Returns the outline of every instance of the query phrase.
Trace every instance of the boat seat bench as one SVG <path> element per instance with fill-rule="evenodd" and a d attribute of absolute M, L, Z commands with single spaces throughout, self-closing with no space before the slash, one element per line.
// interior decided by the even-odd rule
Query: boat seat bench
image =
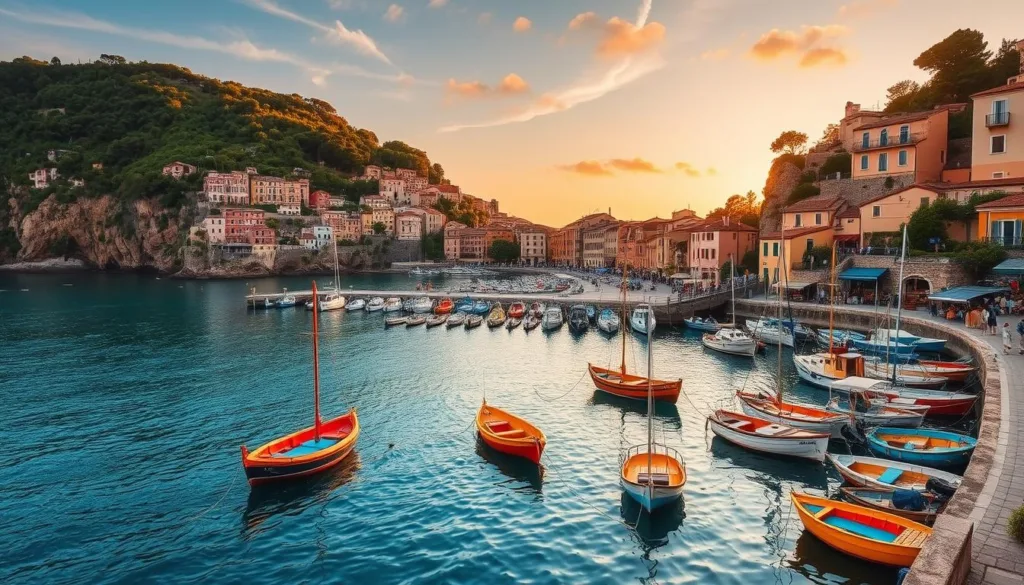
<path fill-rule="evenodd" d="M 652 484 L 658 486 L 666 486 L 670 485 L 670 479 L 669 474 L 663 473 L 656 473 L 650 474 L 641 472 L 637 475 L 637 483 L 644 484 L 648 483 L 649 478 Z"/>
<path fill-rule="evenodd" d="M 888 543 L 896 540 L 897 535 L 887 531 L 860 523 L 849 519 L 836 516 L 829 516 L 821 519 L 824 523 L 862 537 Z"/>
<path fill-rule="evenodd" d="M 878 476 L 877 481 L 887 484 L 894 484 L 895 481 L 899 479 L 903 472 L 903 470 L 896 468 L 889 468 L 884 472 Z"/>
<path fill-rule="evenodd" d="M 521 429 L 513 429 L 499 432 L 494 432 L 495 435 L 502 438 L 507 438 L 511 439 L 518 438 L 522 438 L 527 436 L 525 432 Z"/>
<path fill-rule="evenodd" d="M 918 547 L 922 546 L 928 535 L 926 533 L 913 529 L 907 528 L 894 540 L 894 544 L 897 544 L 905 546 Z"/>

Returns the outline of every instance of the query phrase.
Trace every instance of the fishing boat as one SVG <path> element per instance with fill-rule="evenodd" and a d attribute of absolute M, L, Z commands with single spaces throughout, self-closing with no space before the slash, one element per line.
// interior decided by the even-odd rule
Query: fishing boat
<path fill-rule="evenodd" d="M 454 308 L 454 302 L 449 298 L 442 298 L 437 304 L 434 308 L 434 313 L 437 315 L 446 315 L 452 313 Z"/>
<path fill-rule="evenodd" d="M 859 392 L 871 398 L 884 398 L 891 406 L 902 408 L 928 407 L 927 416 L 963 416 L 972 410 L 978 398 L 977 395 L 965 393 L 897 387 L 886 381 L 852 376 L 832 383 L 831 390 L 841 392 Z"/>
<path fill-rule="evenodd" d="M 495 328 L 500 327 L 505 324 L 507 317 L 505 312 L 500 302 L 494 304 L 492 309 L 487 318 L 487 326 L 490 328 Z"/>
<path fill-rule="evenodd" d="M 826 410 L 840 414 L 846 414 L 864 425 L 909 428 L 916 428 L 921 425 L 927 412 L 927 408 L 904 409 L 895 407 L 885 402 L 880 403 L 858 392 L 849 392 L 845 401 L 836 396 L 831 396 L 826 406 Z"/>
<path fill-rule="evenodd" d="M 585 309 L 587 317 L 590 322 L 595 322 L 597 315 L 597 308 L 593 305 L 585 305 Z"/>
<path fill-rule="evenodd" d="M 708 416 L 708 425 L 716 436 L 747 449 L 764 453 L 814 460 L 819 462 L 823 462 L 831 434 L 810 431 L 770 422 L 759 418 L 720 409 Z"/>
<path fill-rule="evenodd" d="M 474 303 L 473 299 L 467 296 L 461 299 L 456 303 L 454 307 L 454 311 L 468 314 L 472 312 L 474 307 Z"/>
<path fill-rule="evenodd" d="M 403 309 L 403 304 L 401 299 L 397 297 L 391 297 L 386 300 L 384 305 L 382 309 L 384 313 L 401 312 Z"/>
<path fill-rule="evenodd" d="M 451 328 L 458 327 L 463 325 L 467 317 L 467 313 L 458 312 L 450 315 L 446 323 L 447 328 Z"/>
<path fill-rule="evenodd" d="M 409 317 L 403 316 L 396 316 L 394 317 L 389 317 L 385 318 L 385 327 L 388 328 L 401 325 L 406 325 Z"/>
<path fill-rule="evenodd" d="M 829 329 L 819 329 L 816 333 L 817 340 L 823 345 L 827 346 L 831 343 L 832 347 L 847 347 L 849 343 L 855 340 L 866 340 L 866 335 L 850 330 L 843 330 L 835 329 L 831 330 L 831 335 Z"/>
<path fill-rule="evenodd" d="M 648 328 L 652 329 L 656 327 L 656 320 L 654 316 L 652 308 L 647 304 L 639 304 L 634 309 L 630 317 L 630 324 L 632 329 L 638 333 L 645 335 L 648 333 Z"/>
<path fill-rule="evenodd" d="M 927 338 L 914 335 L 900 329 L 876 329 L 874 333 L 873 337 L 881 342 L 889 340 L 913 346 L 918 351 L 936 353 L 941 353 L 945 348 L 946 340 L 935 338 Z"/>
<path fill-rule="evenodd" d="M 976 372 L 978 368 L 971 363 L 967 357 L 968 361 L 917 360 L 915 364 L 906 364 L 912 368 L 916 367 L 927 368 L 936 373 L 956 382 L 965 382 L 970 375 Z"/>
<path fill-rule="evenodd" d="M 538 318 L 542 317 L 545 308 L 544 304 L 537 302 L 531 302 L 529 309 L 529 313 L 534 315 L 538 317 Z"/>
<path fill-rule="evenodd" d="M 510 331 L 514 330 L 522 324 L 523 320 L 522 318 L 508 318 L 506 322 L 506 329 Z"/>
<path fill-rule="evenodd" d="M 419 314 L 425 314 L 433 312 L 433 301 L 427 297 L 419 297 L 412 302 L 409 310 L 414 313 Z"/>
<path fill-rule="evenodd" d="M 867 353 L 878 354 L 891 354 L 899 356 L 908 356 L 916 354 L 916 350 L 915 346 L 887 339 L 883 340 L 878 340 L 873 336 L 864 340 L 851 339 L 851 342 L 857 349 Z"/>
<path fill-rule="evenodd" d="M 851 376 L 864 376 L 864 357 L 857 353 L 851 352 L 836 353 L 837 347 L 833 347 L 833 352 L 827 353 L 817 353 L 806 355 L 795 355 L 793 361 L 800 379 L 810 384 L 821 388 L 830 389 L 834 381 L 844 379 Z"/>
<path fill-rule="evenodd" d="M 757 341 L 744 332 L 738 329 L 724 328 L 714 333 L 705 333 L 702 337 L 702 345 L 707 348 L 727 354 L 751 357 L 754 356 L 757 350 Z"/>
<path fill-rule="evenodd" d="M 526 312 L 526 307 L 524 303 L 520 301 L 516 301 L 511 304 L 508 311 L 508 317 L 514 319 L 521 319 L 525 316 Z"/>
<path fill-rule="evenodd" d="M 789 330 L 795 339 L 800 339 L 813 335 L 812 331 L 793 319 L 779 319 L 762 317 L 758 320 L 765 324 L 775 327 L 780 321 L 783 328 Z M 748 320 L 748 329 L 750 326 Z"/>
<path fill-rule="evenodd" d="M 700 331 L 712 332 L 713 333 L 718 331 L 723 327 L 711 316 L 704 319 L 694 316 L 689 318 L 685 318 L 683 321 L 684 326 L 688 328 Z"/>
<path fill-rule="evenodd" d="M 851 556 L 872 562 L 899 567 L 910 567 L 933 530 L 929 527 L 894 514 L 841 501 L 828 499 L 794 491 L 791 495 L 791 499 L 806 530 L 830 547 Z"/>
<path fill-rule="evenodd" d="M 330 292 L 319 302 L 319 311 L 330 311 L 343 309 L 346 304 L 346 298 L 337 292 Z"/>
<path fill-rule="evenodd" d="M 747 320 L 745 324 L 753 337 L 762 341 L 769 345 L 784 345 L 788 347 L 794 347 L 795 337 L 792 331 L 788 328 L 784 326 L 780 326 L 780 321 L 776 319 L 761 319 L 756 321 L 752 320 Z"/>
<path fill-rule="evenodd" d="M 653 324 L 649 323 L 645 328 L 647 332 L 647 357 L 648 371 L 645 379 L 647 410 L 647 440 L 645 445 L 636 445 L 628 449 L 624 458 L 620 473 L 620 481 L 625 492 L 646 510 L 651 512 L 681 498 L 686 479 L 686 467 L 679 453 L 666 445 L 655 443 L 653 433 L 653 417 L 655 402 L 653 372 Z M 653 320 L 653 314 L 648 313 L 648 319 Z"/>
<path fill-rule="evenodd" d="M 478 300 L 474 302 L 473 307 L 470 312 L 476 315 L 486 315 L 490 312 L 491 308 L 491 304 L 489 302 L 482 300 Z"/>
<path fill-rule="evenodd" d="M 382 311 L 385 306 L 385 300 L 381 297 L 373 297 L 366 305 L 365 311 L 370 312 L 375 312 Z"/>
<path fill-rule="evenodd" d="M 937 497 L 933 494 L 894 488 L 866 488 L 840 487 L 840 491 L 846 499 L 855 504 L 887 512 L 926 525 L 932 524 L 942 509 L 946 500 Z"/>
<path fill-rule="evenodd" d="M 541 318 L 534 314 L 535 313 L 530 312 L 523 321 L 523 325 L 524 331 L 528 332 L 538 327 L 541 323 Z"/>
<path fill-rule="evenodd" d="M 573 305 L 569 311 L 568 320 L 570 331 L 577 333 L 581 333 L 586 332 L 589 327 L 589 318 L 587 314 L 586 307 L 583 305 Z"/>
<path fill-rule="evenodd" d="M 446 323 L 449 317 L 449 314 L 442 314 L 438 315 L 432 315 L 426 318 L 425 321 L 426 328 L 431 328 L 439 326 Z"/>
<path fill-rule="evenodd" d="M 366 301 L 362 298 L 358 298 L 350 301 L 345 307 L 348 312 L 354 311 L 361 310 L 365 309 L 366 305 Z"/>
<path fill-rule="evenodd" d="M 560 329 L 563 323 L 563 316 L 561 308 L 556 305 L 553 305 L 546 308 L 541 321 L 541 326 L 544 331 L 551 331 Z"/>
<path fill-rule="evenodd" d="M 354 408 L 342 415 L 326 421 L 320 420 L 318 333 L 318 318 L 319 308 L 314 304 L 312 326 L 314 417 L 313 426 L 271 441 L 250 452 L 245 445 L 241 446 L 242 463 L 249 485 L 254 486 L 268 482 L 296 478 L 322 472 L 343 461 L 354 449 L 360 430 L 358 418 Z M 315 281 L 312 286 L 315 299 L 317 294 Z"/>
<path fill-rule="evenodd" d="M 286 308 L 295 307 L 297 304 L 297 300 L 295 296 L 290 294 L 286 294 L 276 302 L 276 308 Z"/>
<path fill-rule="evenodd" d="M 862 456 L 834 454 L 825 455 L 846 482 L 857 487 L 897 488 L 920 491 L 942 489 L 942 495 L 952 495 L 952 491 L 959 487 L 963 478 L 951 473 L 932 468 L 902 462 Z"/>
<path fill-rule="evenodd" d="M 484 399 L 476 417 L 476 425 L 478 433 L 484 443 L 497 451 L 508 455 L 525 458 L 535 464 L 539 464 L 546 444 L 546 439 L 543 432 L 525 420 L 488 404 Z"/>
<path fill-rule="evenodd" d="M 408 317 L 406 321 L 406 327 L 413 327 L 425 324 L 427 318 L 421 314 L 415 314 Z"/>
<path fill-rule="evenodd" d="M 479 315 L 475 314 L 471 314 L 466 317 L 465 324 L 465 329 L 472 329 L 480 326 L 483 321 L 483 317 Z"/>
<path fill-rule="evenodd" d="M 620 327 L 620 319 L 613 309 L 609 308 L 604 308 L 598 316 L 596 323 L 598 329 L 603 332 L 612 335 L 618 332 Z"/>
<path fill-rule="evenodd" d="M 932 429 L 905 429 L 886 427 L 879 427 L 867 434 L 868 448 L 876 455 L 908 463 L 942 467 L 966 465 L 977 443 L 976 439 L 962 434 Z"/>
<path fill-rule="evenodd" d="M 912 364 L 887 363 L 878 357 L 865 360 L 865 377 L 891 381 L 895 379 L 896 384 L 907 387 L 924 388 L 938 388 L 944 386 L 951 379 L 941 374 L 937 368 Z"/>

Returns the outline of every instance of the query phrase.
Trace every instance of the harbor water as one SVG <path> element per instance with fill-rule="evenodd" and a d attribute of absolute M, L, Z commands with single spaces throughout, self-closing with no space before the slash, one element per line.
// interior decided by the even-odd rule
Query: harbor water
<path fill-rule="evenodd" d="M 776 350 L 752 360 L 707 352 L 694 332 L 659 327 L 654 344 L 654 374 L 682 378 L 684 395 L 677 405 L 657 405 L 655 437 L 682 452 L 689 472 L 682 503 L 649 516 L 622 495 L 618 480 L 620 454 L 646 440 L 645 405 L 597 394 L 586 372 L 587 363 L 618 365 L 621 344 L 592 329 L 585 334 L 478 328 L 384 329 L 382 314 L 333 312 L 321 315 L 321 409 L 326 418 L 357 406 L 362 430 L 354 456 L 338 468 L 308 481 L 250 490 L 242 471 L 239 446 L 253 447 L 312 423 L 311 313 L 301 309 L 247 311 L 242 299 L 253 285 L 261 291 L 309 288 L 309 278 L 184 282 L 149 275 L 84 273 L 68 275 L 0 275 L 0 399 L 5 406 L 0 438 L 7 455 L 0 481 L 2 584 L 110 583 L 744 583 L 895 583 L 896 571 L 847 558 L 804 533 L 789 500 L 790 490 L 835 493 L 840 477 L 822 464 L 759 456 L 713 438 L 704 421 L 712 409 L 731 405 L 735 390 L 775 387 Z M 546 432 L 548 444 L 541 470 L 489 451 L 473 435 L 474 414 L 483 399 L 528 419 Z M 405 275 L 343 275 L 342 288 L 409 289 L 416 282 Z M 828 393 L 797 383 L 790 350 L 785 350 L 783 384 L 790 397 L 824 405 Z M 631 333 L 626 355 L 630 370 L 645 369 L 646 341 Z M 830 451 L 849 452 L 845 442 L 832 441 Z"/>

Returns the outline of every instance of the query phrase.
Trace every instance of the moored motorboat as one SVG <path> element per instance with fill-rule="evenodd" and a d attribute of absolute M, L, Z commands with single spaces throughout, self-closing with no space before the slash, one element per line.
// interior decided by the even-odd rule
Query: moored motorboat
<path fill-rule="evenodd" d="M 794 491 L 791 495 L 791 499 L 805 528 L 825 544 L 843 553 L 868 561 L 896 567 L 910 567 L 933 530 L 929 527 L 890 513 L 841 501 L 822 498 Z"/>
<path fill-rule="evenodd" d="M 584 305 L 575 305 L 570 308 L 568 319 L 569 327 L 572 332 L 579 333 L 586 332 L 589 327 L 589 319 Z"/>
<path fill-rule="evenodd" d="M 880 341 L 873 336 L 864 340 L 855 339 L 850 341 L 858 350 L 877 355 L 883 355 L 890 354 L 898 356 L 908 356 L 916 354 L 916 350 L 915 346 L 887 339 Z"/>
<path fill-rule="evenodd" d="M 696 316 L 683 319 L 684 326 L 691 329 L 713 333 L 718 331 L 723 327 L 711 316 L 703 319 Z"/>
<path fill-rule="evenodd" d="M 648 331 L 648 326 L 652 329 L 656 328 L 656 320 L 650 305 L 646 304 L 640 304 L 635 307 L 630 316 L 630 323 L 632 330 L 645 336 Z"/>
<path fill-rule="evenodd" d="M 728 328 L 723 328 L 714 333 L 706 333 L 702 335 L 702 345 L 707 348 L 727 354 L 751 357 L 754 356 L 757 350 L 757 341 L 744 332 L 738 329 Z"/>
<path fill-rule="evenodd" d="M 464 297 L 457 302 L 454 307 L 454 311 L 468 314 L 472 312 L 474 307 L 474 303 L 473 299 L 467 296 L 468 297 Z"/>
<path fill-rule="evenodd" d="M 488 404 L 484 399 L 476 416 L 476 425 L 478 433 L 484 443 L 497 451 L 508 455 L 525 458 L 535 464 L 539 464 L 546 444 L 546 439 L 544 433 L 532 424 L 521 418 Z"/>
<path fill-rule="evenodd" d="M 403 316 L 396 316 L 394 317 L 389 317 L 385 318 L 385 327 L 387 328 L 396 326 L 401 325 L 406 325 L 409 317 Z"/>
<path fill-rule="evenodd" d="M 472 329 L 480 326 L 483 321 L 483 317 L 475 314 L 471 314 L 466 317 L 464 328 L 468 329 Z"/>
<path fill-rule="evenodd" d="M 426 328 L 431 328 L 439 326 L 445 324 L 449 317 L 449 314 L 442 314 L 438 315 L 432 315 L 427 317 L 425 321 Z"/>
<path fill-rule="evenodd" d="M 545 308 L 544 304 L 537 302 L 532 302 L 529 307 L 529 313 L 534 315 L 538 317 L 538 318 L 542 317 Z"/>
<path fill-rule="evenodd" d="M 344 308 L 346 304 L 346 298 L 339 293 L 333 292 L 328 294 L 322 299 L 320 300 L 318 308 L 320 312 L 339 310 Z"/>
<path fill-rule="evenodd" d="M 384 313 L 401 312 L 403 309 L 403 304 L 401 299 L 397 297 L 391 297 L 386 300 L 384 305 L 382 309 Z"/>
<path fill-rule="evenodd" d="M 482 300 L 478 300 L 474 302 L 472 310 L 470 312 L 474 314 L 483 316 L 489 313 L 491 309 L 491 305 L 489 302 Z"/>
<path fill-rule="evenodd" d="M 282 298 L 277 301 L 275 306 L 278 308 L 286 308 L 295 307 L 297 304 L 297 300 L 295 296 L 290 294 L 285 294 Z"/>
<path fill-rule="evenodd" d="M 875 329 L 873 337 L 880 342 L 887 340 L 895 341 L 913 346 L 918 351 L 934 353 L 941 353 L 945 348 L 946 340 L 935 338 L 927 338 L 911 334 L 903 330 L 889 329 Z"/>
<path fill-rule="evenodd" d="M 794 347 L 795 337 L 792 331 L 788 328 L 780 325 L 779 319 L 761 319 L 756 321 L 747 319 L 746 324 L 751 336 L 769 345 L 774 346 L 780 343 L 785 346 L 790 347 Z"/>
<path fill-rule="evenodd" d="M 950 490 L 954 490 L 961 485 L 962 477 L 945 471 L 899 461 L 894 461 L 872 457 L 837 454 L 826 454 L 826 456 L 846 482 L 857 487 L 897 488 L 920 491 L 932 489 L 928 485 L 929 480 L 938 480 Z"/>
<path fill-rule="evenodd" d="M 314 420 L 313 426 L 273 440 L 250 452 L 244 445 L 240 446 L 243 468 L 250 486 L 255 486 L 267 482 L 298 478 L 327 470 L 344 460 L 354 448 L 360 432 L 358 417 L 354 408 L 342 415 L 326 421 L 320 420 L 318 336 L 318 306 L 314 305 L 313 333 L 312 337 L 313 357 Z M 318 295 L 315 281 L 312 286 L 314 298 Z"/>
<path fill-rule="evenodd" d="M 512 319 L 521 319 L 525 316 L 526 312 L 526 307 L 524 303 L 520 301 L 516 301 L 511 304 L 507 313 L 508 317 Z"/>
<path fill-rule="evenodd" d="M 746 414 L 780 424 L 810 431 L 830 434 L 833 438 L 842 438 L 842 429 L 847 425 L 848 417 L 816 407 L 795 403 L 783 402 L 777 395 L 773 397 L 761 394 L 754 394 L 740 391 L 736 393 L 740 400 L 742 409 Z"/>
<path fill-rule="evenodd" d="M 867 340 L 864 334 L 850 330 L 845 330 L 833 329 L 830 336 L 829 329 L 819 329 L 816 333 L 816 338 L 822 345 L 827 346 L 831 343 L 833 347 L 845 347 L 854 340 Z"/>
<path fill-rule="evenodd" d="M 408 317 L 406 321 L 406 327 L 413 327 L 425 324 L 427 318 L 421 314 L 415 314 Z"/>
<path fill-rule="evenodd" d="M 853 503 L 891 513 L 922 524 L 931 525 L 941 511 L 946 500 L 929 493 L 923 493 L 913 490 L 904 490 L 896 488 L 840 487 L 840 491 L 844 497 Z"/>
<path fill-rule="evenodd" d="M 967 465 L 977 443 L 976 439 L 962 434 L 932 429 L 908 429 L 885 427 L 879 427 L 867 434 L 868 448 L 876 455 L 908 463 L 939 467 L 945 467 Z"/>
<path fill-rule="evenodd" d="M 556 305 L 550 305 L 545 310 L 541 322 L 542 329 L 545 331 L 551 331 L 559 329 L 563 324 L 563 316 L 561 308 Z"/>
<path fill-rule="evenodd" d="M 945 377 L 952 381 L 961 382 L 965 382 L 969 376 L 979 369 L 970 362 L 958 361 L 924 360 L 919 360 L 914 364 L 905 364 L 911 367 L 911 371 L 915 371 L 916 367 L 926 368 L 930 371 Z"/>
<path fill-rule="evenodd" d="M 610 308 L 605 308 L 599 313 L 596 324 L 598 329 L 603 332 L 609 334 L 614 334 L 618 332 L 620 327 L 620 319 L 614 310 Z"/>
<path fill-rule="evenodd" d="M 830 437 L 830 433 L 820 433 L 778 424 L 763 419 L 720 409 L 708 416 L 708 425 L 716 436 L 747 449 L 769 454 L 823 461 Z"/>
<path fill-rule="evenodd" d="M 447 328 L 451 328 L 458 327 L 463 325 L 467 317 L 466 313 L 458 312 L 450 315 L 446 323 Z"/>
<path fill-rule="evenodd" d="M 434 313 L 437 315 L 446 315 L 452 313 L 454 308 L 454 303 L 451 298 L 442 298 L 437 304 L 434 308 Z"/>
<path fill-rule="evenodd" d="M 365 310 L 368 312 L 375 312 L 382 311 L 385 306 L 385 300 L 381 297 L 373 297 L 366 305 Z"/>
<path fill-rule="evenodd" d="M 860 392 L 871 398 L 883 398 L 892 406 L 899 408 L 928 407 L 927 416 L 963 416 L 972 410 L 979 396 L 973 394 L 932 390 L 895 387 L 889 382 L 873 379 L 852 376 L 841 380 L 837 380 L 831 383 L 831 390 L 842 392 Z"/>
<path fill-rule="evenodd" d="M 420 297 L 412 301 L 410 310 L 414 313 L 419 314 L 425 314 L 433 312 L 433 301 L 427 297 Z"/>
<path fill-rule="evenodd" d="M 826 410 L 840 414 L 845 414 L 868 426 L 884 425 L 889 427 L 916 428 L 921 426 L 928 408 L 909 410 L 897 408 L 886 403 L 879 403 L 866 396 L 856 392 L 850 392 L 845 402 L 837 397 L 832 397 L 826 406 Z"/>
<path fill-rule="evenodd" d="M 523 325 L 524 331 L 530 331 L 538 327 L 541 323 L 541 318 L 531 312 L 523 319 Z"/>
<path fill-rule="evenodd" d="M 494 304 L 493 308 L 490 312 L 487 319 L 487 326 L 490 328 L 496 328 L 502 326 L 505 322 L 507 318 L 506 314 L 500 302 Z"/>
<path fill-rule="evenodd" d="M 514 330 L 522 324 L 523 320 L 522 318 L 508 318 L 506 322 L 506 329 L 510 331 Z"/>
<path fill-rule="evenodd" d="M 864 371 L 865 377 L 891 381 L 895 378 L 895 382 L 901 386 L 919 388 L 938 388 L 944 386 L 950 379 L 946 377 L 920 368 L 914 368 L 907 365 L 886 363 L 879 358 L 865 360 Z"/>
<path fill-rule="evenodd" d="M 365 309 L 366 305 L 365 299 L 359 298 L 350 300 L 344 309 L 349 312 L 361 310 Z"/>

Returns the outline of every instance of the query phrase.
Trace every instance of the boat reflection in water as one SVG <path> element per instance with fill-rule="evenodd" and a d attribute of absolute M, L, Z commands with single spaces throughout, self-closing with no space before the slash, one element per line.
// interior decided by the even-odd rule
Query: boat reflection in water
<path fill-rule="evenodd" d="M 679 498 L 670 504 L 659 508 L 655 514 L 646 513 L 642 505 L 623 491 L 620 500 L 620 514 L 623 521 L 634 530 L 645 559 L 654 550 L 669 543 L 669 535 L 680 528 L 685 518 L 685 503 L 684 498 Z"/>
<path fill-rule="evenodd" d="M 879 564 L 863 561 L 835 550 L 830 547 L 803 528 L 795 510 L 791 513 L 793 528 L 801 532 L 797 538 L 792 557 L 786 559 L 785 564 L 788 568 L 801 574 L 816 583 L 837 582 L 837 576 L 842 575 L 847 583 L 897 583 L 898 569 Z"/>
<path fill-rule="evenodd" d="M 646 404 L 640 401 L 620 397 L 603 392 L 594 392 L 589 403 L 593 405 L 601 405 L 614 407 L 626 412 L 645 417 L 647 413 Z M 664 430 L 679 430 L 681 426 L 681 419 L 676 403 L 656 401 L 654 405 L 654 417 L 666 425 Z"/>
<path fill-rule="evenodd" d="M 266 530 L 273 529 L 278 523 L 272 521 L 273 517 L 282 515 L 297 516 L 310 507 L 328 504 L 333 499 L 340 496 L 339 489 L 352 481 L 362 466 L 362 462 L 358 451 L 353 451 L 346 459 L 331 469 L 321 473 L 289 481 L 256 486 L 251 489 L 248 498 L 246 508 L 242 515 L 242 540 L 249 540 Z"/>
<path fill-rule="evenodd" d="M 485 461 L 511 480 L 499 482 L 495 485 L 503 485 L 514 491 L 521 492 L 531 491 L 536 493 L 539 500 L 542 490 L 544 475 L 544 468 L 542 464 L 535 464 L 521 457 L 515 457 L 501 453 L 489 447 L 478 435 L 475 441 L 477 454 Z"/>

